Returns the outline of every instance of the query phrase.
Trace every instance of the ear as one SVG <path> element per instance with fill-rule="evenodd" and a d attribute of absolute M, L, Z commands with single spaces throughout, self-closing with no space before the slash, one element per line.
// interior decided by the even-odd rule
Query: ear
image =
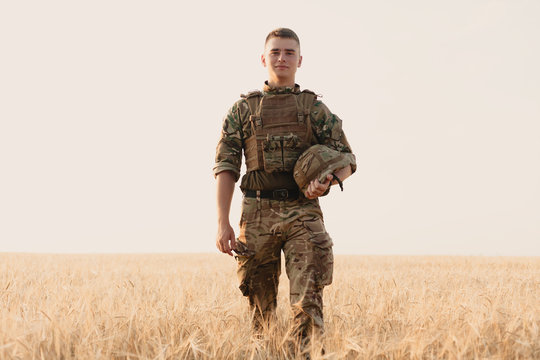
<path fill-rule="evenodd" d="M 264 67 L 265 67 L 267 66 L 265 56 L 263 53 L 261 56 L 261 62 Z"/>
<path fill-rule="evenodd" d="M 301 55 L 299 58 L 298 65 L 297 67 L 299 68 L 301 66 L 302 60 L 303 59 Z"/>

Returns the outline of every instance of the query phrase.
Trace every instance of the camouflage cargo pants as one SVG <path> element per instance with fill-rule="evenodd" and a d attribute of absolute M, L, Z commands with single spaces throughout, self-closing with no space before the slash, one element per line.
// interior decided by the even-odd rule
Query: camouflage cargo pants
<path fill-rule="evenodd" d="M 332 282 L 333 262 L 332 241 L 324 226 L 321 209 L 317 200 L 300 199 L 284 201 L 244 197 L 242 205 L 242 214 L 240 224 L 240 232 L 237 242 L 236 257 L 238 264 L 238 276 L 242 293 L 249 298 L 249 302 L 254 314 L 255 329 L 266 323 L 275 315 L 279 277 L 281 269 L 281 253 L 283 249 L 286 265 L 286 272 L 290 282 L 290 301 L 293 313 L 293 324 L 292 331 L 294 335 L 307 336 L 312 329 L 322 331 L 324 325 L 322 297 L 324 287 Z"/>

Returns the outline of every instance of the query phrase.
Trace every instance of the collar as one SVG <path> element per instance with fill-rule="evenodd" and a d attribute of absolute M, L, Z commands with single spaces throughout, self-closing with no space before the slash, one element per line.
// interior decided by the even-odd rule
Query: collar
<path fill-rule="evenodd" d="M 266 94 L 283 94 L 292 93 L 297 94 L 301 92 L 299 84 L 295 84 L 294 87 L 272 87 L 268 85 L 268 81 L 265 81 L 263 88 L 263 93 Z"/>

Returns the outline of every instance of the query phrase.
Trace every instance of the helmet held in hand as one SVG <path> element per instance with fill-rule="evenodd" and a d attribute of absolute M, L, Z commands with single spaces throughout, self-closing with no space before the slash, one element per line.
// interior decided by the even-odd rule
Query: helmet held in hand
<path fill-rule="evenodd" d="M 341 182 L 333 172 L 337 170 L 345 167 L 351 164 L 350 159 L 340 152 L 330 148 L 327 146 L 318 144 L 312 146 L 302 153 L 296 162 L 293 172 L 294 179 L 301 190 L 305 191 L 307 187 L 312 180 L 317 179 L 322 183 L 326 181 L 327 175 L 333 175 L 335 179 L 339 182 L 343 191 L 343 188 Z"/>

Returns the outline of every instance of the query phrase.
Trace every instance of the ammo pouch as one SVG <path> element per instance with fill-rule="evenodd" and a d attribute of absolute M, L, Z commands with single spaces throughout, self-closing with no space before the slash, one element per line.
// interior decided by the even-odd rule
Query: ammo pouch
<path fill-rule="evenodd" d="M 305 148 L 300 146 L 301 141 L 297 135 L 291 133 L 288 135 L 272 135 L 268 134 L 266 138 L 262 142 L 263 155 L 264 171 L 269 172 L 282 171 L 289 172 L 293 170 L 296 161 Z"/>

